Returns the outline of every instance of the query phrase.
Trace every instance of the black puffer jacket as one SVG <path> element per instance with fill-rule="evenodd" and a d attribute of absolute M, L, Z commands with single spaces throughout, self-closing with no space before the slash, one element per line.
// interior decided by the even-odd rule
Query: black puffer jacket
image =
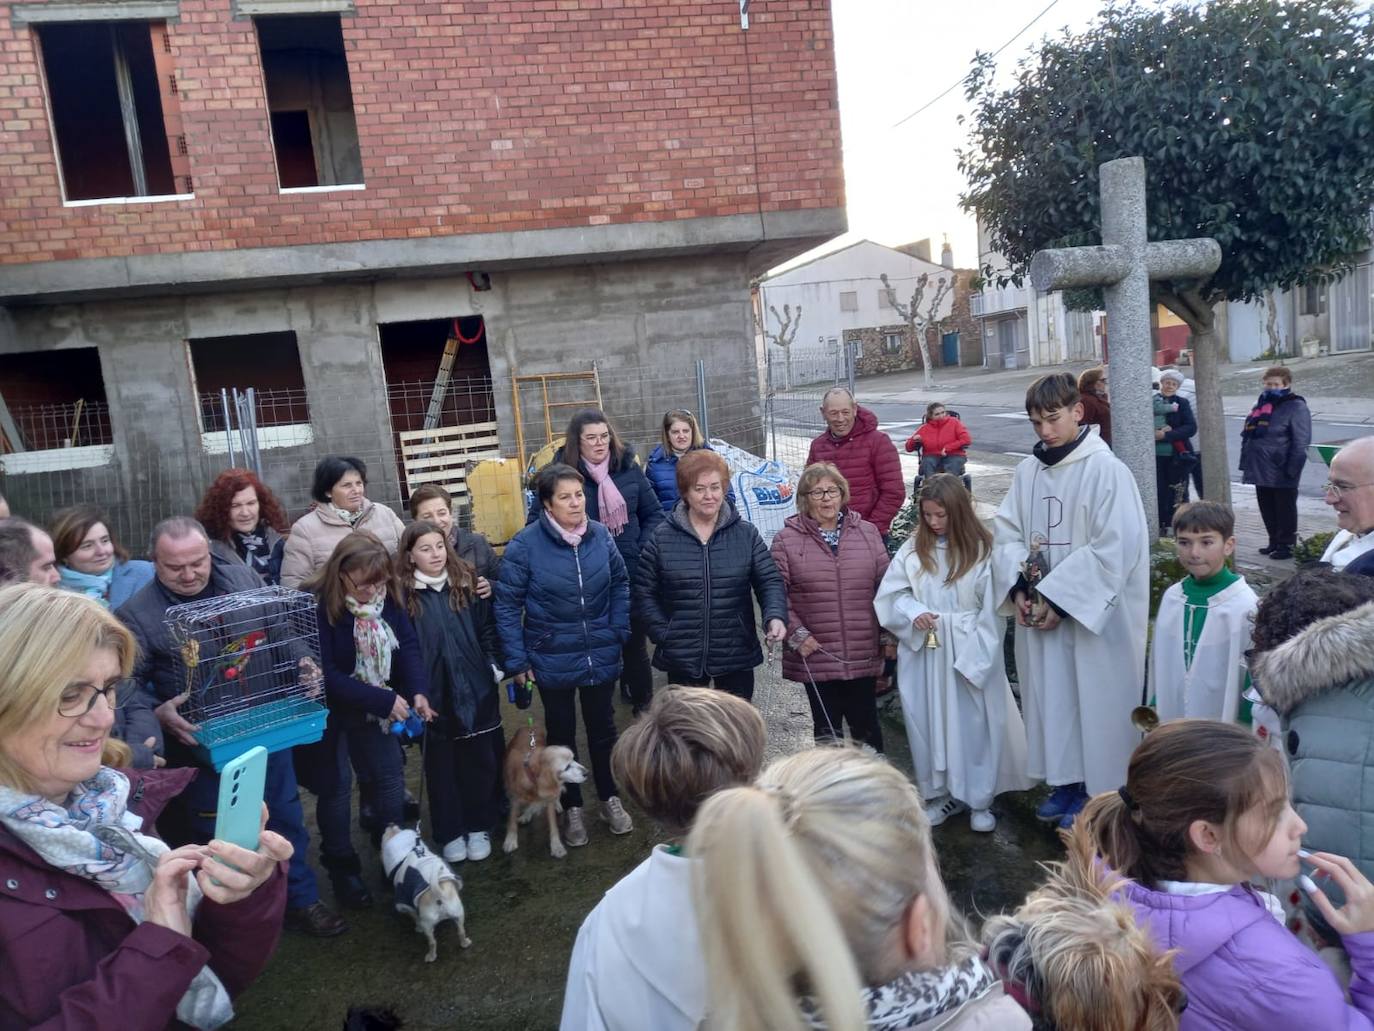
<path fill-rule="evenodd" d="M 704 545 L 690 525 L 685 504 L 681 502 L 644 544 L 634 588 L 634 609 L 656 646 L 653 666 L 699 678 L 752 669 L 762 661 L 751 593 L 758 598 L 765 625 L 770 619 L 788 620 L 784 583 L 758 530 L 725 502 L 716 530 Z"/>

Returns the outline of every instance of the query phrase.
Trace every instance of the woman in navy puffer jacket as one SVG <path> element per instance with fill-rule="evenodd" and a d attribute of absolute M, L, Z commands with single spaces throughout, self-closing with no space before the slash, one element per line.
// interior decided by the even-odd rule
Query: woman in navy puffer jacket
<path fill-rule="evenodd" d="M 539 470 L 535 486 L 540 515 L 508 542 L 495 593 L 495 613 L 507 671 L 513 671 L 518 684 L 535 680 L 544 706 L 548 744 L 567 746 L 576 755 L 576 703 L 579 692 L 595 783 L 613 833 L 627 833 L 632 825 L 618 798 L 609 760 L 617 736 L 612 707 L 612 690 L 621 671 L 621 650 L 630 633 L 629 588 L 625 563 L 607 527 L 587 517 L 582 475 L 570 466 L 556 463 Z M 564 788 L 565 844 L 576 846 L 586 844 L 580 785 L 571 783 Z"/>
<path fill-rule="evenodd" d="M 642 544 L 663 518 L 657 497 L 636 459 L 633 449 L 623 442 L 603 411 L 586 408 L 572 417 L 561 448 L 556 451 L 551 464 L 565 464 L 582 475 L 586 518 L 602 524 L 609 530 L 625 564 L 628 580 L 633 583 Z M 630 636 L 623 642 L 620 677 L 622 698 L 633 704 L 637 715 L 651 701 L 653 677 L 644 632 L 632 622 Z M 540 518 L 542 510 L 537 501 L 529 511 L 527 523 Z"/>
<path fill-rule="evenodd" d="M 711 450 L 693 414 L 685 409 L 676 409 L 666 412 L 663 419 L 662 442 L 654 448 L 649 457 L 645 471 L 665 513 L 671 513 L 680 499 L 676 478 L 678 460 L 692 450 Z M 726 500 L 732 505 L 736 504 L 733 490 L 726 489 Z"/>

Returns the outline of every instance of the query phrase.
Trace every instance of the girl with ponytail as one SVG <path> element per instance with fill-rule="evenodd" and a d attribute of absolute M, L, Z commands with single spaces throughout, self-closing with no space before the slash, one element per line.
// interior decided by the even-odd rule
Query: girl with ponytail
<path fill-rule="evenodd" d="M 830 747 L 802 752 L 771 764 L 752 786 L 727 789 L 710 797 L 698 812 L 686 849 L 698 862 L 695 885 L 698 918 L 712 993 L 711 1026 L 729 1031 L 764 1028 L 776 1031 L 822 1028 L 840 1031 L 937 1027 L 951 1031 L 1031 1028 L 1029 1018 L 1002 990 L 999 982 L 972 945 L 947 945 L 952 919 L 920 797 L 911 782 L 883 761 L 851 749 Z"/>
<path fill-rule="evenodd" d="M 1150 930 L 1158 947 L 1177 950 L 1174 962 L 1189 1000 L 1179 1025 L 1182 1031 L 1207 1029 L 1348 1028 L 1374 1029 L 1374 887 L 1348 859 L 1328 853 L 1307 853 L 1299 847 L 1307 826 L 1289 804 L 1287 773 L 1281 756 L 1242 727 L 1214 721 L 1170 721 L 1146 736 L 1133 753 L 1124 787 L 1095 797 L 1084 810 L 1084 819 L 1102 860 L 1129 880 L 1124 889 L 1140 923 Z M 1326 965 L 1281 923 L 1279 900 L 1251 885 L 1253 880 L 1296 878 L 1341 938 L 1352 962 L 1351 1003 Z M 1304 862 L 1343 891 L 1346 903 L 1338 910 L 1310 876 L 1298 873 Z"/>

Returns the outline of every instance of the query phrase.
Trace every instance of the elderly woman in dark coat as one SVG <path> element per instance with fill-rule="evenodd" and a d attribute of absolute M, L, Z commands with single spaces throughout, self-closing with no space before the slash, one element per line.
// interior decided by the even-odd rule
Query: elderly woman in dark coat
<path fill-rule="evenodd" d="M 570 747 L 576 757 L 576 702 L 580 699 L 595 783 L 611 833 L 628 834 L 633 825 L 621 802 L 611 770 L 610 754 L 617 738 L 612 702 L 614 685 L 621 671 L 621 652 L 630 631 L 628 582 L 625 563 L 608 528 L 589 518 L 582 474 L 566 464 L 551 464 L 536 476 L 536 497 L 542 513 L 507 544 L 496 592 L 496 616 L 506 667 L 520 686 L 535 681 L 544 707 L 548 744 Z M 569 846 L 587 844 L 580 784 L 567 784 L 563 793 L 564 818 L 563 841 Z"/>
<path fill-rule="evenodd" d="M 713 451 L 695 450 L 679 459 L 676 475 L 682 500 L 644 545 L 634 591 L 635 609 L 656 646 L 653 665 L 668 672 L 670 682 L 720 688 L 751 700 L 754 668 L 762 662 L 753 608 L 754 597 L 760 602 L 769 643 L 781 642 L 786 635 L 787 604 L 784 584 L 759 532 L 725 500 L 729 471 L 724 459 Z"/>
<path fill-rule="evenodd" d="M 1268 544 L 1258 550 L 1275 560 L 1291 560 L 1297 537 L 1297 495 L 1311 437 L 1311 415 L 1304 398 L 1291 390 L 1291 371 L 1280 365 L 1264 370 L 1263 390 L 1243 427 L 1239 467 L 1243 474 L 1243 482 L 1255 485 L 1257 502 L 1268 536 Z"/>

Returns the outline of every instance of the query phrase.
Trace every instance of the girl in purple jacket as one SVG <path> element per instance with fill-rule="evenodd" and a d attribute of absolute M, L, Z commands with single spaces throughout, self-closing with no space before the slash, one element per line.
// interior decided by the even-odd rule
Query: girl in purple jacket
<path fill-rule="evenodd" d="M 1308 853 L 1299 847 L 1307 827 L 1289 803 L 1287 773 L 1281 755 L 1240 726 L 1212 721 L 1180 720 L 1163 724 L 1134 749 L 1124 787 L 1093 799 L 1083 814 L 1103 861 L 1132 880 L 1124 889 L 1137 917 L 1162 948 L 1178 950 L 1174 961 L 1188 996 L 1180 1031 L 1222 1029 L 1268 1031 L 1279 1028 L 1374 1029 L 1374 887 L 1348 859 L 1326 853 Z M 1349 1000 L 1329 968 L 1282 924 L 1279 901 L 1251 882 L 1296 878 L 1341 938 L 1352 964 Z M 1345 903 L 1338 910 L 1309 874 L 1299 874 L 1303 862 L 1344 893 Z"/>

